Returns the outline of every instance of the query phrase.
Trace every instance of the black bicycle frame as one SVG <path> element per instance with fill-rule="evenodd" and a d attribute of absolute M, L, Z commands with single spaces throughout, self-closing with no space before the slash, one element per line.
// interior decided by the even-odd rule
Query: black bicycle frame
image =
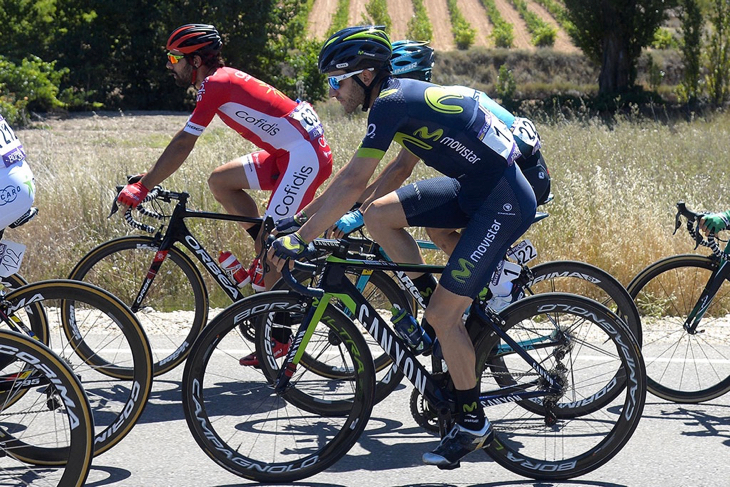
<path fill-rule="evenodd" d="M 727 260 L 718 261 L 718 267 L 711 275 L 697 303 L 693 309 L 689 314 L 683 326 L 686 331 L 691 334 L 695 334 L 701 320 L 704 314 L 711 304 L 712 300 L 724 281 L 730 276 L 730 266 Z"/>
<path fill-rule="evenodd" d="M 141 307 L 145 297 L 168 254 L 169 250 L 175 243 L 179 242 L 190 251 L 209 273 L 233 302 L 243 298 L 241 291 L 220 268 L 215 260 L 192 234 L 184 222 L 185 218 L 197 218 L 202 219 L 256 223 L 260 223 L 261 219 L 228 214 L 191 210 L 187 209 L 186 204 L 187 196 L 181 194 L 178 202 L 174 208 L 166 230 L 162 237 L 159 231 L 154 238 L 160 242 L 157 251 L 134 302 L 131 307 L 133 312 L 137 312 Z"/>

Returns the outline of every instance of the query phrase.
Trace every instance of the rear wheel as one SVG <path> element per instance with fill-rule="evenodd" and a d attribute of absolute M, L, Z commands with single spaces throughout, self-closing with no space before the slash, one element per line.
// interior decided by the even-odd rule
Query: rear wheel
<path fill-rule="evenodd" d="M 489 406 L 485 411 L 494 426 L 495 439 L 486 451 L 497 463 L 520 475 L 537 479 L 556 480 L 568 479 L 588 473 L 604 464 L 620 451 L 633 434 L 642 414 L 646 392 L 646 375 L 640 349 L 633 335 L 617 317 L 602 305 L 579 296 L 560 293 L 548 293 L 524 298 L 501 312 L 505 332 L 524 347 L 532 359 L 563 384 L 556 391 L 532 400 L 525 399 L 516 402 L 490 401 L 489 397 L 506 391 L 495 391 L 493 384 L 501 375 L 510 378 L 509 387 L 516 391 L 549 391 L 549 381 L 539 376 L 533 367 L 516 353 L 504 349 L 502 360 L 506 369 L 494 364 L 495 351 L 504 346 L 498 335 L 489 336 L 477 344 L 477 360 L 482 404 Z M 548 324 L 554 331 L 546 341 L 544 330 Z M 604 400 L 606 396 L 613 397 L 609 403 Z M 599 402 L 603 405 L 599 409 L 594 405 Z M 619 385 L 618 377 L 625 378 Z"/>
<path fill-rule="evenodd" d="M 143 303 L 136 302 L 138 294 L 144 285 L 151 265 L 158 253 L 159 243 L 152 237 L 138 236 L 120 237 L 103 243 L 90 251 L 79 261 L 69 275 L 69 279 L 88 282 L 109 291 L 119 298 L 133 310 L 149 338 L 153 355 L 154 375 L 159 376 L 171 370 L 184 361 L 193 342 L 208 321 L 208 295 L 201 275 L 189 257 L 174 246 L 170 248 L 161 267 L 148 288 Z"/>

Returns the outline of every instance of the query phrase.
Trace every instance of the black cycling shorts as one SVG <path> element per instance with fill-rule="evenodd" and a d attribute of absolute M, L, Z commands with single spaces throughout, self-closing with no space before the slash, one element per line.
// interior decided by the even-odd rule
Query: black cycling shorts
<path fill-rule="evenodd" d="M 461 181 L 451 178 L 443 177 L 417 182 L 401 188 L 396 192 L 403 207 L 409 226 L 463 229 L 458 243 L 446 266 L 439 282 L 447 290 L 461 296 L 475 297 L 488 284 L 499 261 L 504 257 L 507 250 L 529 227 L 536 213 L 536 201 L 534 192 L 518 166 L 514 164 L 506 169 L 499 181 L 481 181 L 474 177 Z"/>

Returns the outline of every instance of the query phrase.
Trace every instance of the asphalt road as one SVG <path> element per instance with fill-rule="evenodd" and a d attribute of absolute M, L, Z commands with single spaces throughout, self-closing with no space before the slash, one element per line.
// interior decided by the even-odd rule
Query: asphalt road
<path fill-rule="evenodd" d="M 559 486 L 705 486 L 728 485 L 730 477 L 730 394 L 708 403 L 697 405 L 680 405 L 659 400 L 649 395 L 641 423 L 627 446 L 610 462 L 594 472 L 573 481 L 556 483 L 540 482 L 516 476 L 493 462 L 486 455 L 477 452 L 466 458 L 459 470 L 443 471 L 421 464 L 421 453 L 436 446 L 438 439 L 419 428 L 410 416 L 407 404 L 411 386 L 403 386 L 375 408 L 366 433 L 348 455 L 329 470 L 294 484 L 304 486 L 444 486 Z M 183 371 L 181 367 L 155 381 L 150 401 L 140 421 L 122 443 L 95 459 L 87 485 L 91 487 L 112 486 L 140 486 L 217 487 L 255 484 L 227 472 L 211 461 L 198 447 L 187 428 L 180 400 L 180 378 Z"/>

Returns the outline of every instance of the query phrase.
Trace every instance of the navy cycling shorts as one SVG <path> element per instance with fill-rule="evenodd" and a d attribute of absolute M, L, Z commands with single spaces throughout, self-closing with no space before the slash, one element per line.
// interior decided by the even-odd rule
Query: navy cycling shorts
<path fill-rule="evenodd" d="M 460 181 L 446 176 L 417 182 L 401 188 L 396 192 L 402 205 L 409 226 L 462 229 L 461 237 L 448 262 L 439 282 L 447 290 L 461 296 L 476 297 L 483 288 L 487 286 L 497 265 L 511 245 L 528 229 L 534 218 L 537 206 L 534 191 L 516 164 L 505 169 L 503 177 L 496 181 L 479 181 L 477 177 Z"/>

